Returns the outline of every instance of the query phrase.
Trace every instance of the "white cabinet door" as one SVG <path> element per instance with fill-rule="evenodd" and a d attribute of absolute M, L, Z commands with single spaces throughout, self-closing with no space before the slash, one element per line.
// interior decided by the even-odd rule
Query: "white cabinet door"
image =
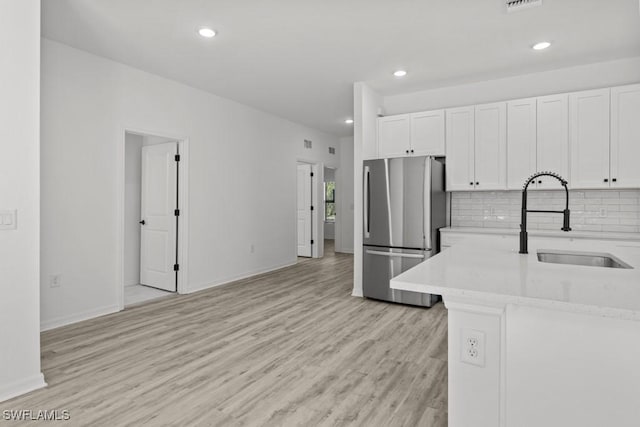
<path fill-rule="evenodd" d="M 535 98 L 517 100 L 508 102 L 507 111 L 507 189 L 521 190 L 526 180 L 526 179 L 536 172 L 536 107 L 537 103 Z"/>
<path fill-rule="evenodd" d="M 640 85 L 611 88 L 611 187 L 620 188 L 640 187 Z"/>
<path fill-rule="evenodd" d="M 475 106 L 475 148 L 474 152 L 475 166 L 475 188 L 481 190 L 501 190 L 506 189 L 506 162 L 507 158 L 506 147 L 506 102 L 479 105 Z"/>
<path fill-rule="evenodd" d="M 537 99 L 537 171 L 550 171 L 560 174 L 564 179 L 569 180 L 568 135 L 568 94 L 541 97 Z M 544 188 L 557 189 L 561 188 L 559 182 L 553 178 L 547 177 L 541 177 L 538 181 L 538 188 Z"/>
<path fill-rule="evenodd" d="M 573 93 L 569 95 L 570 129 L 571 184 L 571 188 L 609 188 L 610 176 L 609 172 L 610 108 L 610 89 L 602 89 Z"/>
<path fill-rule="evenodd" d="M 410 114 L 400 115 L 384 117 L 378 119 L 378 158 L 400 157 L 410 155 Z"/>
<path fill-rule="evenodd" d="M 446 191 L 466 191 L 474 189 L 474 106 L 446 110 L 446 154 L 447 158 Z"/>
<path fill-rule="evenodd" d="M 445 128 L 444 109 L 435 111 L 415 113 L 411 115 L 411 155 L 417 155 L 445 156 Z"/>

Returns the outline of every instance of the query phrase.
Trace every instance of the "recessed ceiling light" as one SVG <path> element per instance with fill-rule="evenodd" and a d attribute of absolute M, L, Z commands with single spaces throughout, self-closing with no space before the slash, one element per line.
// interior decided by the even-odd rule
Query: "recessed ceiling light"
<path fill-rule="evenodd" d="M 215 36 L 217 34 L 216 33 L 213 29 L 209 28 L 200 28 L 198 32 L 201 36 L 207 38 L 211 38 Z"/>
<path fill-rule="evenodd" d="M 407 75 L 407 71 L 403 70 L 398 70 L 393 73 L 393 75 L 396 77 L 403 77 Z"/>
<path fill-rule="evenodd" d="M 354 122 L 354 120 L 352 119 L 346 119 L 345 122 L 347 124 L 353 124 Z"/>
<path fill-rule="evenodd" d="M 544 41 L 546 42 L 541 42 L 534 44 L 532 48 L 535 50 L 542 50 L 546 49 L 552 45 L 550 44 L 552 43 Z"/>

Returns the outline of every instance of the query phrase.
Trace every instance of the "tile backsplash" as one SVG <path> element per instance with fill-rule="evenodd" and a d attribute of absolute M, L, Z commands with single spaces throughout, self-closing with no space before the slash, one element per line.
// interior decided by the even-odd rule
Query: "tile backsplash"
<path fill-rule="evenodd" d="M 571 228 L 577 231 L 630 232 L 640 232 L 640 190 L 570 190 Z M 456 227 L 519 228 L 522 191 L 508 191 L 482 192 L 451 192 L 451 226 Z M 565 202 L 565 190 L 551 191 L 528 191 L 528 209 L 563 210 Z M 562 214 L 529 213 L 527 217 L 527 228 L 531 230 L 559 230 L 562 226 Z"/>

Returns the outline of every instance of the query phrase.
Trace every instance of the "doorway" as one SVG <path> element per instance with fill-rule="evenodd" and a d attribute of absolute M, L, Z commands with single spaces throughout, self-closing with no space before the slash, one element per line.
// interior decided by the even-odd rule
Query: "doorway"
<path fill-rule="evenodd" d="M 335 251 L 335 245 L 337 230 L 337 212 L 336 208 L 337 204 L 336 193 L 336 170 L 337 169 L 325 166 L 323 175 L 324 211 L 323 219 L 324 231 L 324 253 L 332 252 L 332 255 Z"/>
<path fill-rule="evenodd" d="M 122 224 L 122 255 L 121 308 L 174 294 L 180 290 L 180 273 L 181 259 L 184 266 L 184 255 L 181 250 L 186 232 L 184 225 L 185 209 L 184 197 L 181 193 L 184 189 L 183 178 L 186 174 L 184 158 L 186 146 L 185 141 L 172 137 L 167 137 L 137 132 L 125 131 L 123 148 L 124 178 Z"/>

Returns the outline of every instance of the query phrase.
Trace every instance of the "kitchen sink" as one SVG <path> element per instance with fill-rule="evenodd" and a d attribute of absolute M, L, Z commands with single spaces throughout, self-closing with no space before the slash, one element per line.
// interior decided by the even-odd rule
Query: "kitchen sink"
<path fill-rule="evenodd" d="M 573 251 L 569 252 L 553 250 L 537 250 L 537 257 L 539 262 L 561 264 L 611 268 L 632 269 L 632 267 L 611 254 L 605 253 L 598 253 Z"/>

